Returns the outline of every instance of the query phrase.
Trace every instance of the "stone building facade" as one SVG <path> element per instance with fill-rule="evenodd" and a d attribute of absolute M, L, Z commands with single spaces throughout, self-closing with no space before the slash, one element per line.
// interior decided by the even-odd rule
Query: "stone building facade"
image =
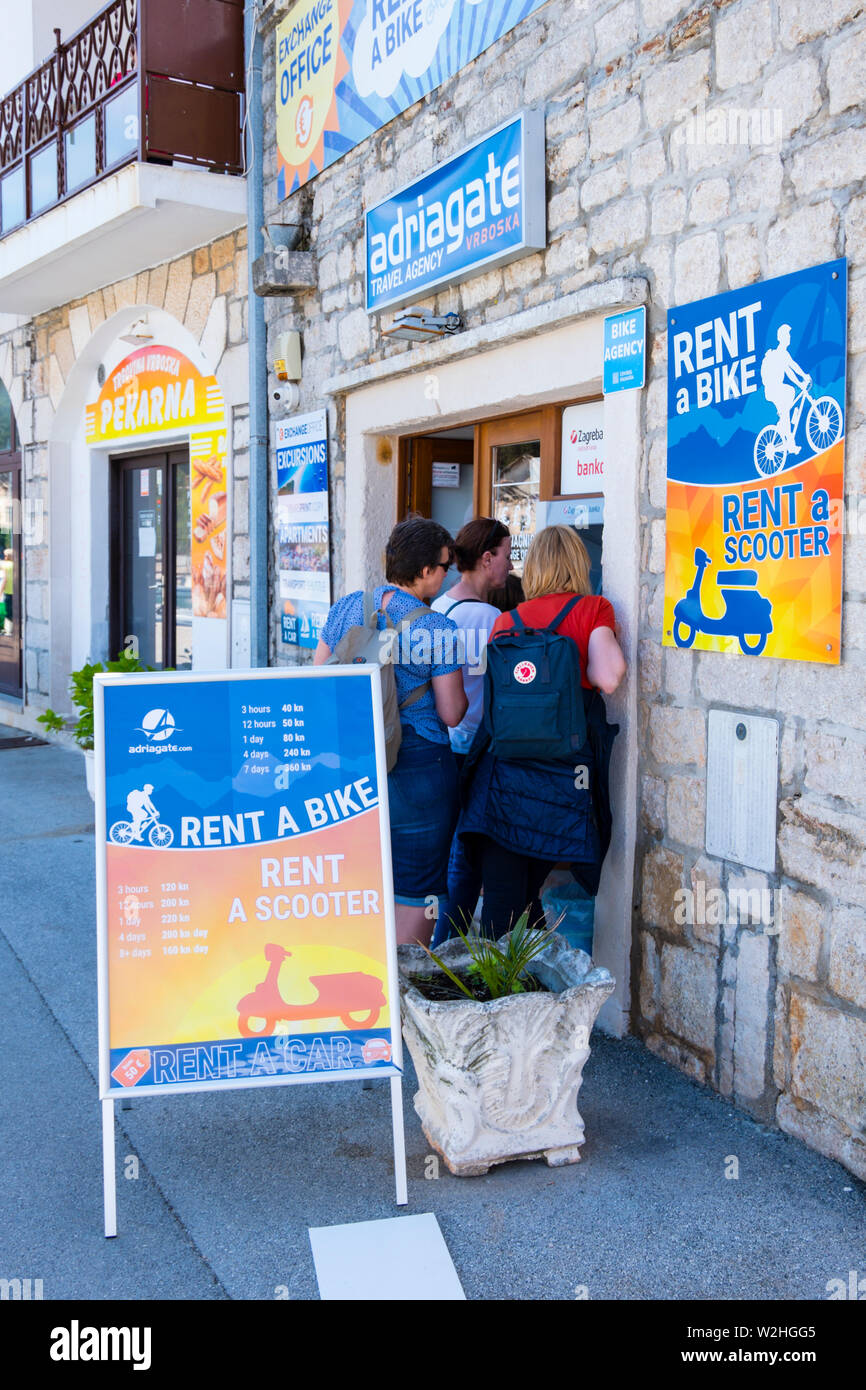
<path fill-rule="evenodd" d="M 866 725 L 866 539 L 854 521 L 845 536 L 842 661 L 838 666 L 680 650 L 661 646 L 665 547 L 667 312 L 669 308 L 845 255 L 849 261 L 847 496 L 854 519 L 866 484 L 866 142 L 863 75 L 866 58 L 866 15 L 858 0 L 711 0 L 698 6 L 676 0 L 550 0 L 457 74 L 281 203 L 276 190 L 275 28 L 292 5 L 271 0 L 264 9 L 265 221 L 302 224 L 302 247 L 316 258 L 317 288 L 267 300 L 270 359 L 281 331 L 300 330 L 304 352 L 300 411 L 328 408 L 331 454 L 333 597 L 374 580 L 386 534 L 398 517 L 400 434 L 450 428 L 574 395 L 561 359 L 581 352 L 606 311 L 645 303 L 648 314 L 648 385 L 605 406 L 608 455 L 619 448 L 623 469 L 605 527 L 605 589 L 615 601 L 630 662 L 628 688 L 611 703 L 624 726 L 615 774 L 621 832 L 599 914 L 619 917 L 601 954 L 625 987 L 617 1032 L 629 1027 L 666 1061 L 866 1177 L 866 808 L 861 781 Z M 416 347 L 381 336 L 382 322 L 365 311 L 364 211 L 525 106 L 546 113 L 548 248 L 439 292 L 420 307 L 463 317 L 463 332 L 444 342 Z M 761 874 L 705 853 L 707 713 L 713 707 L 776 718 L 781 747 L 775 872 Z M 772 890 L 774 923 L 677 924 L 676 895 L 702 881 L 706 888 Z M 279 664 L 306 658 L 280 641 L 273 590 L 272 659 Z M 578 378 L 591 395 L 596 372 Z"/>
<path fill-rule="evenodd" d="M 98 364 L 117 362 L 132 350 L 122 337 L 136 321 L 147 315 L 152 341 L 196 357 L 202 373 L 215 375 L 225 403 L 230 485 L 229 526 L 231 538 L 227 607 L 243 614 L 235 636 L 237 664 L 246 664 L 244 609 L 249 607 L 248 453 L 249 449 L 248 272 L 246 226 L 194 250 L 39 314 L 0 334 L 0 380 L 9 392 L 22 454 L 23 581 L 22 682 L 21 701 L 0 703 L 2 721 L 36 730 L 35 717 L 49 706 L 67 713 L 69 671 L 89 660 L 100 661 L 117 654 L 109 649 L 108 605 L 116 596 L 117 574 L 112 572 L 100 612 L 95 602 L 91 622 L 70 625 L 68 587 L 75 582 L 99 588 L 82 549 L 64 566 L 73 493 L 88 489 L 91 479 L 81 428 L 85 409 L 99 391 Z M 161 443 L 156 434 L 119 442 L 114 453 Z M 93 498 L 101 531 L 107 524 L 108 498 Z M 227 645 L 224 664 L 230 664 L 232 653 Z M 100 546 L 93 534 L 91 548 Z"/>

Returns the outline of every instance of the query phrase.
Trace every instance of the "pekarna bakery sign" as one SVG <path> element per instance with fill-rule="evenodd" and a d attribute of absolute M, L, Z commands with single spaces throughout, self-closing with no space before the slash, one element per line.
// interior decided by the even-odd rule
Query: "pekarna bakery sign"
<path fill-rule="evenodd" d="M 444 286 L 455 285 L 479 273 L 546 247 L 544 112 L 527 109 L 416 181 L 367 211 L 365 220 L 366 242 L 367 309 L 370 313 L 411 303 Z"/>
<path fill-rule="evenodd" d="M 170 346 L 154 344 L 136 350 L 120 361 L 106 378 L 97 398 L 85 408 L 86 439 L 89 446 L 144 440 L 166 433 L 188 434 L 190 459 L 190 513 L 192 604 L 194 618 L 226 619 L 228 477 L 225 399 L 214 376 L 204 376 L 190 359 Z"/>
<path fill-rule="evenodd" d="M 92 445 L 117 440 L 126 440 L 161 432 L 208 425 L 215 427 L 225 420 L 225 402 L 215 377 L 205 377 L 185 355 L 168 346 L 154 345 L 141 348 L 124 358 L 107 377 L 95 402 L 87 405 L 85 415 L 87 443 Z"/>

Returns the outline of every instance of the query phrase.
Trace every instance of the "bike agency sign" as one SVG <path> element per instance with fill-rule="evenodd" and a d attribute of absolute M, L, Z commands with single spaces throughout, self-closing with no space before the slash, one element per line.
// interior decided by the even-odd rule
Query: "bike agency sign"
<path fill-rule="evenodd" d="M 838 260 L 671 310 L 668 316 L 668 396 L 666 562 L 663 641 L 665 645 L 831 663 L 840 662 L 846 347 L 846 260 Z"/>
<path fill-rule="evenodd" d="M 100 1096 L 233 1088 L 399 1074 L 402 1053 L 396 1016 L 395 951 L 380 682 L 366 667 L 278 672 L 97 677 L 95 692 L 99 866 Z"/>

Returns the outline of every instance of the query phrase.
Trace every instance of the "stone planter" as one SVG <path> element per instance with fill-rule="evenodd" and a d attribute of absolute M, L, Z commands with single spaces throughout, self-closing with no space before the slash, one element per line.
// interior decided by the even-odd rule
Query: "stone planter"
<path fill-rule="evenodd" d="M 86 787 L 91 800 L 95 800 L 95 754 L 93 749 L 84 749 L 83 752 L 85 761 L 86 783 Z"/>
<path fill-rule="evenodd" d="M 551 992 L 525 993 L 481 1004 L 467 999 L 444 1002 L 427 1001 L 409 981 L 409 974 L 427 976 L 440 973 L 419 946 L 398 947 L 403 1033 L 417 1072 L 419 1089 L 413 1101 L 428 1140 L 456 1176 L 483 1175 L 492 1164 L 544 1156 L 550 1166 L 578 1162 L 585 1129 L 576 1105 L 593 1022 L 616 983 L 607 970 L 594 967 L 588 955 L 569 947 L 561 937 L 555 936 L 530 968 Z M 464 945 L 456 939 L 436 951 L 457 972 L 470 962 Z"/>

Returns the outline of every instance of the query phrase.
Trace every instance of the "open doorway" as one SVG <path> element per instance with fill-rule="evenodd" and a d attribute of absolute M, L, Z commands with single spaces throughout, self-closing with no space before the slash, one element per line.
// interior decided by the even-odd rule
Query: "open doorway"
<path fill-rule="evenodd" d="M 590 554 L 592 592 L 601 593 L 604 495 L 583 481 L 588 463 L 571 457 L 589 431 L 581 428 L 582 413 L 603 411 L 600 400 L 548 406 L 426 434 L 401 438 L 397 518 L 412 512 L 435 519 L 453 535 L 474 516 L 491 515 L 501 521 L 511 533 L 513 572 L 520 578 L 529 546 L 536 531 L 550 524 L 568 524 L 579 532 Z M 453 567 L 443 583 L 443 593 L 458 579 Z M 603 477 L 603 461 L 595 463 Z"/>

